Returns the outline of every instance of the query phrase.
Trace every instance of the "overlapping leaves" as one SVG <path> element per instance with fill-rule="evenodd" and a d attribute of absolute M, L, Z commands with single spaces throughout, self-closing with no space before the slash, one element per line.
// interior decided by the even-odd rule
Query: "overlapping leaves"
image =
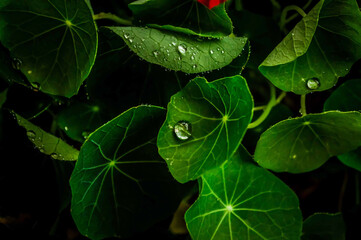
<path fill-rule="evenodd" d="M 156 140 L 158 130 L 165 116 L 165 109 L 153 106 L 140 106 L 126 111 L 92 133 L 81 149 L 78 161 L 73 172 L 70 182 L 72 190 L 72 215 L 80 232 L 92 239 L 102 239 L 115 236 L 126 237 L 146 229 L 167 216 L 175 209 L 178 203 L 177 183 L 171 177 L 165 163 L 157 153 Z"/>
<path fill-rule="evenodd" d="M 295 194 L 282 182 L 264 169 L 255 165 L 249 155 L 242 151 L 240 156 L 238 152 L 223 165 L 204 174 L 201 179 L 202 186 L 199 198 L 186 213 L 185 218 L 190 234 L 194 240 L 213 239 L 231 240 L 280 239 L 299 239 L 301 234 L 302 218 L 298 205 L 298 200 Z"/>
<path fill-rule="evenodd" d="M 18 68 L 34 86 L 47 93 L 70 97 L 76 94 L 82 83 L 88 75 L 95 60 L 97 45 L 97 35 L 91 12 L 84 0 L 74 0 L 70 1 L 60 0 L 42 0 L 34 1 L 18 0 L 16 1 L 6 1 L 0 5 L 0 40 L 3 45 L 10 50 L 12 57 L 16 59 Z"/>
<path fill-rule="evenodd" d="M 160 155 L 165 159 L 172 174 L 179 182 L 186 182 L 190 180 L 196 179 L 208 170 L 220 165 L 234 153 L 238 148 L 247 128 L 252 116 L 253 101 L 247 86 L 245 79 L 239 76 L 225 78 L 209 83 L 203 78 L 197 78 L 191 81 L 184 89 L 173 96 L 168 106 L 167 118 L 159 132 L 157 143 Z M 189 126 L 189 134 L 187 139 L 176 137 L 174 130 L 182 122 L 186 122 Z"/>
<path fill-rule="evenodd" d="M 285 120 L 275 125 L 262 134 L 255 151 L 255 159 L 261 166 L 274 171 L 281 172 L 301 173 L 313 170 L 319 167 L 327 161 L 330 157 L 345 153 L 354 149 L 361 145 L 361 114 L 358 112 L 341 112 L 332 111 L 319 114 L 310 114 L 303 117 Z"/>
<path fill-rule="evenodd" d="M 314 91 L 320 91 L 328 89 L 334 86 L 340 76 L 346 76 L 354 62 L 361 58 L 361 14 L 356 0 L 321 0 L 296 26 L 272 52 L 259 67 L 260 71 L 276 86 L 285 91 L 291 91 L 298 94 L 303 94 Z M 316 79 L 320 85 L 309 88 L 307 81 Z"/>

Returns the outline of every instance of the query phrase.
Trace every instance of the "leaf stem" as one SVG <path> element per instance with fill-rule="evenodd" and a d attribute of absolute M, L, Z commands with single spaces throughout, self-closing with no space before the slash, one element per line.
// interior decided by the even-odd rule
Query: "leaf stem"
<path fill-rule="evenodd" d="M 94 20 L 106 19 L 111 20 L 117 23 L 122 25 L 126 25 L 130 26 L 132 25 L 132 21 L 125 19 L 123 19 L 111 13 L 107 13 L 101 12 L 92 16 Z"/>
<path fill-rule="evenodd" d="M 305 95 L 301 95 L 300 103 L 301 107 L 300 112 L 302 116 L 306 116 L 307 115 L 306 104 L 306 95 L 304 94 Z"/>
<path fill-rule="evenodd" d="M 270 83 L 270 94 L 271 96 L 269 101 L 267 105 L 263 106 L 256 107 L 253 109 L 260 110 L 261 110 L 262 107 L 264 111 L 258 119 L 248 125 L 248 129 L 254 128 L 260 125 L 268 116 L 274 106 L 275 106 L 282 101 L 282 99 L 286 96 L 286 92 L 282 92 L 276 100 L 276 88 L 272 85 Z"/>
<path fill-rule="evenodd" d="M 280 23 L 280 28 L 283 32 L 285 29 L 285 27 L 286 23 L 287 23 L 297 16 L 297 14 L 294 18 L 292 15 L 289 19 L 286 19 L 287 15 L 289 11 L 294 10 L 303 17 L 305 17 L 307 15 L 302 8 L 299 7 L 295 5 L 289 5 L 284 8 L 281 14 Z M 308 2 L 307 4 L 304 6 L 307 6 Z"/>
<path fill-rule="evenodd" d="M 277 98 L 276 100 L 276 104 L 274 106 L 280 103 L 286 95 L 286 92 L 282 92 Z M 266 109 L 268 104 L 267 105 L 263 105 L 259 106 L 253 108 L 253 111 L 258 111 Z"/>

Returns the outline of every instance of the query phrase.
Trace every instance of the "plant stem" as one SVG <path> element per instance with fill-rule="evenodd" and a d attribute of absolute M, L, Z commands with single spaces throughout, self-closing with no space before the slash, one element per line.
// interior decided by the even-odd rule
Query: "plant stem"
<path fill-rule="evenodd" d="M 290 18 L 285 19 L 285 24 L 286 24 L 296 18 L 298 15 L 297 13 L 294 14 L 289 17 Z M 303 10 L 307 9 L 312 2 L 312 0 L 309 0 L 302 8 Z"/>
<path fill-rule="evenodd" d="M 280 25 L 280 29 L 284 31 L 286 29 L 284 29 L 287 22 L 291 21 L 290 20 L 286 20 L 287 14 L 289 11 L 294 10 L 298 12 L 303 18 L 304 16 L 305 18 L 306 14 L 303 9 L 295 5 L 291 5 L 284 8 L 281 14 Z"/>
<path fill-rule="evenodd" d="M 305 95 L 301 95 L 300 103 L 301 107 L 300 112 L 302 116 L 306 116 L 307 115 L 306 104 L 306 95 L 304 94 Z"/>
<path fill-rule="evenodd" d="M 103 12 L 93 15 L 93 19 L 95 20 L 106 19 L 111 20 L 119 24 L 124 25 L 128 25 L 128 26 L 132 25 L 132 22 L 130 20 L 124 19 L 121 18 L 111 13 L 106 13 Z"/>
<path fill-rule="evenodd" d="M 276 90 L 274 86 L 270 84 L 270 96 L 271 94 L 270 100 L 266 106 L 263 113 L 261 115 L 258 119 L 248 125 L 248 128 L 254 128 L 260 125 L 267 117 L 271 111 L 274 106 L 275 106 L 277 102 L 276 97 Z"/>
<path fill-rule="evenodd" d="M 286 95 L 286 92 L 282 92 L 277 98 L 276 100 L 276 104 L 274 106 L 280 103 Z M 263 110 L 267 108 L 267 105 L 263 105 L 255 107 L 254 106 L 253 111 L 258 111 Z"/>

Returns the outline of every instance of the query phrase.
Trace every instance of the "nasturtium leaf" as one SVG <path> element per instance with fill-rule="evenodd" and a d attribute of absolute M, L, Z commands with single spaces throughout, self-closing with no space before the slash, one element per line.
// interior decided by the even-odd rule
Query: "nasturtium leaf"
<path fill-rule="evenodd" d="M 253 100 L 244 78 L 240 76 L 235 76 L 217 80 L 213 82 L 209 83 L 203 78 L 196 78 L 188 83 L 186 87 L 172 97 L 168 105 L 167 118 L 159 132 L 157 144 L 161 156 L 166 160 L 169 169 L 175 179 L 182 183 L 199 178 L 204 173 L 209 170 L 222 164 L 226 159 L 230 158 L 240 145 L 242 139 L 252 116 Z"/>
<path fill-rule="evenodd" d="M 319 167 L 323 164 L 331 157 L 351 151 L 361 145 L 361 113 L 357 112 L 341 112 L 331 111 L 318 114 L 311 114 L 301 117 L 282 121 L 270 128 L 262 134 L 260 139 L 257 144 L 255 154 L 255 160 L 263 167 L 278 172 L 284 172 L 299 173 L 311 171 Z"/>
<path fill-rule="evenodd" d="M 303 227 L 303 231 L 302 240 L 345 240 L 345 224 L 341 213 L 332 214 L 324 213 L 317 213 L 307 218 L 304 222 Z"/>
<path fill-rule="evenodd" d="M 291 91 L 298 94 L 304 94 L 315 91 L 322 91 L 332 88 L 340 77 L 346 75 L 354 62 L 361 58 L 361 14 L 356 0 L 321 0 L 295 27 L 284 39 L 270 54 L 259 67 L 259 70 L 277 87 L 285 91 Z"/>
<path fill-rule="evenodd" d="M 70 180 L 72 191 L 72 215 L 79 230 L 82 234 L 92 239 L 102 239 L 115 236 L 126 237 L 146 229 L 158 221 L 168 217 L 181 201 L 177 192 L 179 185 L 171 176 L 164 161 L 157 153 L 156 141 L 157 133 L 164 119 L 166 111 L 162 108 L 154 106 L 140 106 L 128 110 L 93 132 L 83 145 L 73 173 Z"/>
<path fill-rule="evenodd" d="M 157 64 L 169 69 L 177 71 L 181 71 L 187 73 L 196 73 L 214 70 L 221 68 L 229 64 L 242 53 L 243 49 L 247 43 L 247 38 L 239 37 L 225 37 L 221 39 L 209 39 L 201 38 L 197 39 L 193 37 L 168 31 L 162 31 L 157 29 L 134 27 L 108 27 L 117 34 L 122 37 L 130 49 L 140 57 L 151 63 Z"/>
<path fill-rule="evenodd" d="M 185 218 L 192 239 L 197 240 L 211 239 L 228 240 L 290 239 L 295 240 L 300 239 L 302 224 L 302 216 L 300 211 L 297 197 L 288 186 L 266 170 L 254 164 L 248 153 L 237 153 L 221 166 L 206 173 L 201 177 L 202 185 L 201 191 L 198 199 L 186 213 Z"/>
<path fill-rule="evenodd" d="M 350 111 L 361 111 L 361 99 L 360 95 L 361 89 L 361 79 L 352 79 L 354 80 L 349 80 L 344 83 L 335 90 L 326 101 L 324 105 L 324 110 L 327 111 L 331 110 Z M 359 148 L 353 151 L 343 154 L 337 156 L 340 161 L 346 165 L 355 169 L 361 172 L 361 146 Z"/>
<path fill-rule="evenodd" d="M 16 61 L 11 59 L 7 50 L 0 43 L 0 79 L 4 80 L 9 83 L 14 82 L 20 83 L 21 84 L 25 84 L 25 82 L 24 78 L 20 72 L 16 69 Z"/>
<path fill-rule="evenodd" d="M 68 136 L 76 141 L 83 142 L 88 136 L 92 132 L 102 124 L 108 120 L 107 115 L 104 111 L 102 106 L 94 104 L 89 104 L 78 102 L 74 102 L 57 114 L 57 122 L 61 129 L 63 129 Z"/>
<path fill-rule="evenodd" d="M 96 27 L 90 10 L 84 0 L 40 0 L 34 1 L 18 0 L 16 1 L 10 1 L 0 6 L 0 40 L 3 45 L 10 50 L 11 56 L 16 59 L 18 68 L 34 86 L 47 93 L 69 97 L 77 93 L 80 86 L 88 75 L 95 60 L 97 45 L 97 38 Z"/>
<path fill-rule="evenodd" d="M 43 130 L 39 127 L 33 124 L 24 118 L 17 114 L 15 114 L 17 121 L 19 125 L 26 129 L 26 134 L 29 140 L 33 142 L 34 145 L 38 148 L 40 152 L 44 154 L 49 155 L 55 160 L 74 161 L 78 160 L 79 151 L 68 144 L 59 138 Z"/>
<path fill-rule="evenodd" d="M 221 4 L 211 10 L 204 5 L 194 0 L 140 0 L 130 3 L 128 6 L 134 14 L 136 20 L 150 24 L 150 26 L 178 32 L 206 37 L 224 37 L 230 35 L 232 32 L 232 23 L 225 10 L 225 5 Z"/>

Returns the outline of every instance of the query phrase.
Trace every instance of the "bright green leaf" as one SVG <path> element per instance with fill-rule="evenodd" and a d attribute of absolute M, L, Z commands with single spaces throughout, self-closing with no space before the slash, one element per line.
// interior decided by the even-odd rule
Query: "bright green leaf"
<path fill-rule="evenodd" d="M 300 239 L 302 224 L 302 216 L 298 204 L 298 200 L 295 194 L 281 181 L 266 170 L 254 164 L 250 156 L 243 152 L 241 156 L 237 153 L 228 161 L 223 165 L 206 173 L 202 177 L 202 188 L 199 198 L 186 213 L 185 218 L 190 233 L 193 240 L 215 239 L 224 240 L 289 239 L 295 240 Z"/>
<path fill-rule="evenodd" d="M 276 86 L 285 91 L 291 91 L 298 94 L 303 94 L 315 91 L 322 91 L 332 88 L 336 83 L 339 77 L 344 76 L 348 73 L 354 62 L 361 58 L 361 13 L 355 0 L 322 0 L 313 8 L 307 16 L 303 18 L 275 49 L 270 54 L 259 67 L 260 71 Z M 315 80 L 318 84 L 309 84 Z"/>
<path fill-rule="evenodd" d="M 149 24 L 153 27 L 156 27 L 168 30 L 207 37 L 222 37 L 230 35 L 232 32 L 232 23 L 225 10 L 225 4 L 221 4 L 211 10 L 199 2 L 192 0 L 140 0 L 132 2 L 128 5 L 137 20 Z"/>
<path fill-rule="evenodd" d="M 361 145 L 361 114 L 358 112 L 341 112 L 331 111 L 320 114 L 310 114 L 303 117 L 285 120 L 273 126 L 263 133 L 257 145 L 255 153 L 255 159 L 262 167 L 279 172 L 285 172 L 298 173 L 311 171 L 319 167 L 327 161 L 330 157 L 345 153 L 354 149 Z"/>
<path fill-rule="evenodd" d="M 240 145 L 242 139 L 252 116 L 253 100 L 244 78 L 240 76 L 225 78 L 209 83 L 203 78 L 197 78 L 191 81 L 184 89 L 173 96 L 168 106 L 167 118 L 159 132 L 157 145 L 158 145 L 160 155 L 165 159 L 172 174 L 179 182 L 185 182 L 196 179 L 208 170 L 220 165 L 234 153 Z"/>
<path fill-rule="evenodd" d="M 303 231 L 302 240 L 345 240 L 345 224 L 342 217 L 340 213 L 333 214 L 323 213 L 315 213 L 315 214 L 307 218 L 304 223 L 303 227 Z"/>
<path fill-rule="evenodd" d="M 25 128 L 27 132 L 26 133 L 29 140 L 33 142 L 34 145 L 38 148 L 40 152 L 44 154 L 49 155 L 54 159 L 58 160 L 71 161 L 75 161 L 78 159 L 79 151 L 69 145 L 59 138 L 51 134 L 46 132 L 39 127 L 33 124 L 17 114 L 15 114 L 19 125 Z"/>
<path fill-rule="evenodd" d="M 180 71 L 187 73 L 196 73 L 214 70 L 221 68 L 229 64 L 242 53 L 243 49 L 247 43 L 247 38 L 235 37 L 225 37 L 221 39 L 205 39 L 201 38 L 197 39 L 193 37 L 168 31 L 163 31 L 149 28 L 129 27 L 109 27 L 112 31 L 121 36 L 131 50 L 135 52 L 138 56 L 149 62 L 160 65 L 171 70 Z"/>
<path fill-rule="evenodd" d="M 361 79 L 352 79 L 354 80 L 349 80 L 337 88 L 326 101 L 324 105 L 324 110 L 327 111 L 331 110 L 350 111 L 361 111 L 361 99 L 360 95 L 361 89 Z M 356 149 L 356 150 L 337 156 L 342 163 L 359 171 L 361 171 L 361 148 Z"/>
<path fill-rule="evenodd" d="M 141 106 L 128 110 L 93 132 L 81 148 L 78 161 L 76 165 L 70 181 L 72 192 L 72 215 L 79 230 L 82 234 L 92 239 L 102 239 L 113 236 L 126 237 L 149 228 L 158 221 L 167 217 L 175 210 L 180 200 L 176 192 L 178 185 L 171 176 L 164 161 L 157 153 L 156 140 L 158 130 L 165 116 L 165 109 L 153 106 Z"/>
<path fill-rule="evenodd" d="M 12 57 L 16 59 L 17 63 L 17 67 L 35 87 L 40 88 L 42 92 L 70 97 L 77 93 L 80 86 L 88 75 L 95 60 L 97 45 L 97 36 L 96 29 L 91 12 L 84 0 L 54 0 L 50 1 L 42 0 L 32 1 L 18 0 L 16 1 L 10 1 L 0 8 L 0 40 L 5 47 L 9 49 Z"/>

